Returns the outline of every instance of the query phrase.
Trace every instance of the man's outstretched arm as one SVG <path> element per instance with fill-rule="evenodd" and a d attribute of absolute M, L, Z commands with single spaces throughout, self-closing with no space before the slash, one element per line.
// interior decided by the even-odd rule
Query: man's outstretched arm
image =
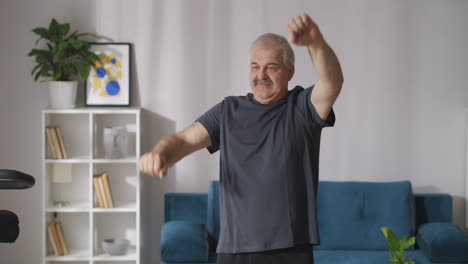
<path fill-rule="evenodd" d="M 184 157 L 200 149 L 211 146 L 211 139 L 205 127 L 198 122 L 195 123 L 178 133 L 165 137 L 156 144 L 152 151 L 141 155 L 139 163 L 140 171 L 146 174 L 163 178 L 167 173 L 168 168 Z"/>
<path fill-rule="evenodd" d="M 307 47 L 313 63 L 319 75 L 319 80 L 315 85 L 311 95 L 311 101 L 322 120 L 327 118 L 331 110 L 333 105 L 341 90 L 344 78 L 342 73 L 340 64 L 334 52 L 324 39 L 318 27 L 312 19 L 305 13 L 290 20 L 287 26 L 291 42 L 297 45 Z"/>

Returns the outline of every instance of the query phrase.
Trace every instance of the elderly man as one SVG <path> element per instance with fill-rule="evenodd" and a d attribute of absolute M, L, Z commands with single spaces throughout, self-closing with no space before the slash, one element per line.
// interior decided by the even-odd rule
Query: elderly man
<path fill-rule="evenodd" d="M 315 85 L 306 89 L 298 86 L 288 91 L 288 83 L 295 73 L 293 49 L 285 38 L 274 34 L 265 34 L 257 38 L 251 46 L 249 57 L 251 93 L 244 96 L 229 96 L 209 110 L 183 131 L 165 138 L 156 145 L 152 152 L 141 155 L 140 168 L 142 172 L 162 178 L 166 175 L 168 168 L 187 155 L 205 147 L 211 154 L 220 149 L 220 234 L 217 250 L 219 264 L 232 263 L 246 264 L 251 263 L 313 263 L 312 245 L 319 244 L 319 238 L 316 211 L 320 138 L 322 127 L 334 126 L 335 118 L 332 107 L 342 87 L 343 77 L 337 57 L 324 39 L 317 26 L 308 15 L 302 14 L 289 21 L 286 28 L 292 43 L 306 47 L 319 74 L 319 79 Z"/>

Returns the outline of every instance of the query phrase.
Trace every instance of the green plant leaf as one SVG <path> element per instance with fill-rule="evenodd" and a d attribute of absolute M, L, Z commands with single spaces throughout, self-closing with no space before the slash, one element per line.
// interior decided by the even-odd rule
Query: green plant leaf
<path fill-rule="evenodd" d="M 59 60 L 63 58 L 65 53 L 65 49 L 67 48 L 68 43 L 64 41 L 58 41 L 56 48 L 56 49 L 53 50 L 53 54 L 55 58 L 55 61 Z"/>
<path fill-rule="evenodd" d="M 407 246 L 407 241 L 408 235 L 404 235 L 400 240 L 399 243 L 399 247 L 400 251 L 402 251 L 406 249 L 407 248 L 406 244 Z"/>
<path fill-rule="evenodd" d="M 409 235 L 404 235 L 400 240 L 400 242 L 405 241 L 407 240 Z"/>
<path fill-rule="evenodd" d="M 408 240 L 408 244 L 411 246 L 413 246 L 416 242 L 416 237 L 412 237 Z"/>
<path fill-rule="evenodd" d="M 94 63 L 98 61 L 99 62 L 101 62 L 101 60 L 95 53 L 91 52 L 86 52 L 85 56 L 84 57 L 90 64 L 94 65 Z"/>
<path fill-rule="evenodd" d="M 90 36 L 94 38 L 99 39 L 102 37 L 96 34 L 90 33 L 78 33 L 80 34 L 76 34 L 76 38 L 77 38 L 85 36 Z"/>
<path fill-rule="evenodd" d="M 72 39 L 76 39 L 76 35 L 78 34 L 78 31 L 74 31 L 73 33 L 69 35 L 69 38 Z"/>
<path fill-rule="evenodd" d="M 37 81 L 41 73 L 41 71 L 39 71 L 35 74 L 34 79 L 36 81 Z"/>
<path fill-rule="evenodd" d="M 70 39 L 72 40 L 69 41 L 71 45 L 75 50 L 79 50 L 81 48 L 85 45 L 86 45 L 86 42 L 81 40 Z"/>
<path fill-rule="evenodd" d="M 28 55 L 29 56 L 35 56 L 35 61 L 39 64 L 47 64 L 51 57 L 48 51 L 44 50 L 32 49 Z"/>
<path fill-rule="evenodd" d="M 395 252 L 396 259 L 398 263 L 403 264 L 404 264 L 405 260 L 405 258 L 402 252 Z"/>
<path fill-rule="evenodd" d="M 40 51 L 42 51 L 37 49 L 32 49 L 28 54 L 28 56 L 35 56 L 41 53 Z"/>
<path fill-rule="evenodd" d="M 45 28 L 35 28 L 31 31 L 40 36 L 36 41 L 35 44 L 36 46 L 42 38 L 47 39 L 51 36 L 50 35 L 49 31 Z"/>
<path fill-rule="evenodd" d="M 62 24 L 58 26 L 59 32 L 59 34 L 63 37 L 64 37 L 69 33 L 70 25 L 71 24 L 66 23 L 64 24 Z"/>
<path fill-rule="evenodd" d="M 406 239 L 408 238 L 408 235 L 405 235 L 400 241 L 400 248 L 401 250 L 405 250 L 414 245 L 416 240 L 415 237 L 411 237 L 410 239 Z"/>
<path fill-rule="evenodd" d="M 408 241 L 407 239 L 404 249 L 405 249 L 409 248 L 415 244 L 416 240 L 416 238 L 415 237 L 411 237 Z"/>
<path fill-rule="evenodd" d="M 37 44 L 40 40 L 41 39 L 43 38 L 48 39 L 49 35 L 49 30 L 48 30 L 45 28 L 35 28 L 31 31 L 40 36 L 40 38 L 36 40 L 36 44 L 35 42 L 36 46 Z"/>
<path fill-rule="evenodd" d="M 55 81 L 61 80 L 60 79 L 62 74 L 60 73 L 62 72 L 56 72 L 52 75 L 52 79 Z"/>
<path fill-rule="evenodd" d="M 88 77 L 90 72 L 90 68 L 89 64 L 88 64 L 82 63 L 84 64 L 79 64 L 78 63 L 77 68 L 79 75 L 83 80 L 87 80 Z"/>
<path fill-rule="evenodd" d="M 397 264 L 403 264 L 403 262 L 401 262 L 401 258 L 398 254 L 398 252 L 391 251 L 390 254 L 390 259 L 392 263 Z"/>
<path fill-rule="evenodd" d="M 43 77 L 50 77 L 50 75 L 48 71 L 48 68 L 46 67 L 42 67 L 40 71 L 39 70 L 39 75 Z"/>
<path fill-rule="evenodd" d="M 43 65 L 39 64 L 35 66 L 31 72 L 31 75 L 35 75 L 33 74 Z"/>
<path fill-rule="evenodd" d="M 60 24 L 53 18 L 49 26 L 49 35 L 48 40 L 53 43 L 54 43 L 60 40 L 65 36 L 61 34 L 64 29 L 62 29 L 62 25 Z"/>
<path fill-rule="evenodd" d="M 400 249 L 399 242 L 395 235 L 391 229 L 387 227 L 382 227 L 381 229 L 383 233 L 387 240 L 389 247 L 393 250 L 397 251 Z"/>
<path fill-rule="evenodd" d="M 52 18 L 52 19 L 49 25 L 49 30 L 56 27 L 58 24 L 58 23 L 55 18 Z"/>

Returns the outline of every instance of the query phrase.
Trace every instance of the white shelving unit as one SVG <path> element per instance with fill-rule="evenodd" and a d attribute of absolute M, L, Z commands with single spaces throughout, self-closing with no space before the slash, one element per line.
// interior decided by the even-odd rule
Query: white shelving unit
<path fill-rule="evenodd" d="M 70 264 L 91 264 L 95 263 L 104 264 L 116 263 L 123 264 L 140 264 L 141 249 L 140 204 L 140 176 L 138 166 L 138 160 L 140 153 L 140 108 L 84 108 L 80 109 L 54 110 L 50 109 L 42 111 L 43 189 L 43 233 L 43 264 L 65 263 Z M 112 126 L 125 126 L 133 128 L 128 130 L 129 134 L 128 155 L 118 159 L 104 159 L 103 128 Z M 107 172 L 115 208 L 98 208 L 94 192 L 93 181 L 93 175 L 103 172 Z M 70 254 L 66 256 L 56 256 L 54 252 L 47 233 L 47 223 L 54 218 L 61 222 L 64 235 Z M 55 126 L 60 127 L 65 147 L 68 155 L 68 159 L 52 159 L 48 148 L 46 130 L 47 126 Z M 125 238 L 131 240 L 131 246 L 127 254 L 119 256 L 112 256 L 104 253 L 102 246 L 102 241 L 108 238 Z M 64 166 L 71 172 L 71 176 L 53 175 L 57 166 Z M 57 202 L 62 202 L 62 206 L 57 206 Z"/>

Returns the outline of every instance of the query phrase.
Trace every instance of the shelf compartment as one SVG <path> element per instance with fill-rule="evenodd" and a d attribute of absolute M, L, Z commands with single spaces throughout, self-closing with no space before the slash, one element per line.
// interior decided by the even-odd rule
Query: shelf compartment
<path fill-rule="evenodd" d="M 45 192 L 47 204 L 46 205 L 48 210 L 52 210 L 65 211 L 73 209 L 77 210 L 84 209 L 86 205 L 91 203 L 89 196 L 89 190 L 90 186 L 89 181 L 89 164 L 71 163 L 73 164 L 63 164 L 47 163 L 45 167 L 46 171 L 46 188 Z M 63 206 L 57 206 L 61 202 Z M 75 190 L 81 190 L 78 192 Z"/>
<path fill-rule="evenodd" d="M 91 152 L 90 149 L 89 114 L 83 113 L 80 114 L 76 113 L 71 118 L 69 114 L 57 113 L 45 114 L 45 127 L 58 127 L 60 128 L 67 155 L 69 159 L 81 159 L 78 157 L 89 157 Z M 47 142 L 47 136 L 44 130 L 46 151 L 46 158 L 51 160 L 51 151 Z"/>
<path fill-rule="evenodd" d="M 103 138 L 104 128 L 117 126 L 121 126 L 126 128 L 128 133 L 128 144 L 125 152 L 124 157 L 136 157 L 136 126 L 137 122 L 135 113 L 121 114 L 122 113 L 116 114 L 107 113 L 105 114 L 93 114 L 93 159 L 105 159 L 104 150 Z"/>
<path fill-rule="evenodd" d="M 117 218 L 114 213 L 101 213 L 94 213 L 94 226 L 95 228 L 93 234 L 93 259 L 110 260 L 114 260 L 114 258 L 124 260 L 136 260 L 135 250 L 137 235 L 136 230 L 136 214 L 127 212 L 121 213 L 120 212 Z M 102 241 L 109 238 L 122 239 L 126 239 L 130 240 L 130 248 L 126 255 L 118 256 L 111 256 L 104 253 L 102 246 Z"/>
<path fill-rule="evenodd" d="M 106 172 L 108 176 L 111 193 L 115 208 L 98 208 L 97 203 L 96 195 L 93 189 L 94 210 L 102 210 L 125 211 L 132 211 L 136 210 L 137 188 L 138 179 L 136 175 L 137 171 L 136 163 L 130 164 L 106 163 L 98 164 L 93 164 L 93 173 L 94 175 Z"/>
<path fill-rule="evenodd" d="M 63 261 L 88 260 L 91 258 L 89 247 L 89 213 L 46 213 L 46 222 L 45 226 L 47 239 L 46 256 L 47 254 L 46 260 Z M 64 237 L 69 253 L 69 255 L 63 256 L 56 256 L 54 253 L 50 238 L 47 232 L 47 224 L 54 219 L 60 222 Z M 53 218 L 55 214 L 57 217 Z"/>

